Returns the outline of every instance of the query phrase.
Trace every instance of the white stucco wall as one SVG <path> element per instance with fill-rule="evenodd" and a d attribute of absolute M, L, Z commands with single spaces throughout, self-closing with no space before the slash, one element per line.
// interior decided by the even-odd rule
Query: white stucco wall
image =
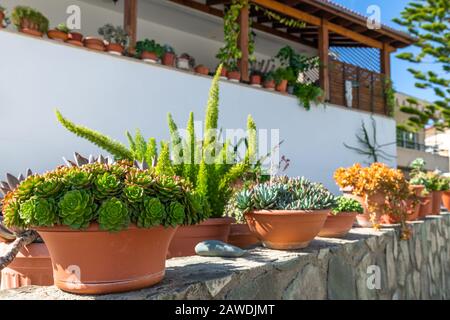
<path fill-rule="evenodd" d="M 168 138 L 166 113 L 171 111 L 180 127 L 185 125 L 190 111 L 194 111 L 198 120 L 202 120 L 211 78 L 199 76 L 159 66 L 148 65 L 134 59 L 121 58 L 60 44 L 50 40 L 41 40 L 15 33 L 0 31 L 0 128 L 0 177 L 7 172 L 18 173 L 29 167 L 38 172 L 51 169 L 62 163 L 61 156 L 71 157 L 73 151 L 98 154 L 99 150 L 89 143 L 72 135 L 58 124 L 54 115 L 54 109 L 59 108 L 65 116 L 76 122 L 98 130 L 126 143 L 124 131 L 140 128 L 146 137 L 154 136 L 159 140 Z M 369 114 L 329 105 L 314 107 L 309 112 L 300 107 L 295 98 L 224 81 L 221 85 L 220 124 L 223 128 L 245 128 L 247 115 L 252 114 L 259 128 L 280 129 L 280 139 L 285 140 L 280 152 L 291 160 L 291 165 L 287 173 L 291 175 L 303 175 L 326 184 L 332 190 L 337 191 L 331 174 L 337 167 L 350 165 L 356 161 L 362 162 L 367 159 L 344 147 L 343 142 L 356 146 L 355 133 L 359 130 L 362 120 L 369 121 Z M 379 144 L 395 141 L 395 121 L 376 115 Z M 396 149 L 394 144 L 384 150 L 395 155 Z M 389 165 L 396 165 L 394 160 Z"/>
<path fill-rule="evenodd" d="M 166 0 L 138 0 L 138 40 L 146 38 L 153 39 L 162 44 L 171 44 L 178 54 L 186 52 L 195 57 L 197 64 L 203 64 L 212 69 L 216 67 L 218 62 L 215 57 L 219 49 L 223 44 L 223 22 L 220 18 L 202 13 L 183 6 L 178 5 Z M 119 0 L 115 6 L 111 0 L 2 0 L 1 4 L 11 12 L 16 5 L 27 5 L 39 10 L 50 19 L 50 28 L 66 21 L 69 16 L 66 12 L 68 6 L 75 5 L 79 6 L 81 10 L 81 32 L 86 36 L 98 36 L 97 29 L 107 23 L 118 25 L 123 25 L 123 0 Z M 256 58 L 261 59 L 267 59 L 274 56 L 281 47 L 288 44 L 306 55 L 312 55 L 316 50 L 308 47 L 263 33 L 256 30 L 255 44 L 256 48 Z"/>

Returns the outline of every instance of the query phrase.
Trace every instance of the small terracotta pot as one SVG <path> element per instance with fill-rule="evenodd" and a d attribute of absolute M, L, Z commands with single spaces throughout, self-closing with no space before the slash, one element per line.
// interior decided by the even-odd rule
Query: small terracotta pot
<path fill-rule="evenodd" d="M 251 75 L 250 80 L 250 84 L 256 86 L 260 86 L 262 80 L 260 75 Z"/>
<path fill-rule="evenodd" d="M 432 209 L 432 196 L 430 195 L 426 195 L 428 196 L 422 196 L 420 197 L 420 201 L 419 218 L 423 218 L 429 215 L 431 215 Z"/>
<path fill-rule="evenodd" d="M 75 32 L 71 32 L 68 34 L 69 40 L 71 40 L 81 42 L 83 41 L 83 37 L 84 37 L 81 33 Z"/>
<path fill-rule="evenodd" d="M 410 185 L 411 189 L 414 191 L 415 195 L 420 197 L 421 196 L 423 191 L 425 188 L 425 186 L 423 185 Z"/>
<path fill-rule="evenodd" d="M 84 46 L 83 42 L 75 40 L 67 40 L 66 43 L 70 44 L 75 46 L 84 47 Z"/>
<path fill-rule="evenodd" d="M 260 242 L 256 236 L 250 231 L 248 224 L 231 224 L 230 233 L 228 239 L 228 243 L 235 246 L 239 247 L 243 249 L 259 244 Z"/>
<path fill-rule="evenodd" d="M 79 294 L 102 294 L 135 290 L 151 286 L 161 281 L 165 274 L 165 263 L 168 246 L 177 228 L 154 227 L 149 229 L 139 228 L 131 224 L 128 229 L 114 233 L 100 230 L 98 224 L 94 223 L 85 230 L 74 230 L 64 226 L 48 228 L 35 228 L 45 242 L 49 250 L 53 266 L 53 273 L 55 285 L 62 290 Z"/>
<path fill-rule="evenodd" d="M 177 231 L 170 244 L 167 258 L 190 256 L 195 255 L 195 246 L 200 242 L 207 240 L 217 240 L 227 242 L 230 231 L 230 225 L 234 222 L 234 218 L 211 218 L 197 225 L 189 226 L 180 226 Z"/>
<path fill-rule="evenodd" d="M 450 211 L 450 191 L 443 191 L 442 194 L 442 202 L 445 208 L 449 211 Z"/>
<path fill-rule="evenodd" d="M 47 33 L 48 38 L 50 38 L 50 39 L 64 42 L 68 40 L 68 38 L 69 38 L 67 33 L 54 29 L 53 30 L 49 30 Z"/>
<path fill-rule="evenodd" d="M 43 37 L 43 33 L 41 31 L 34 29 L 26 28 L 22 28 L 20 31 L 23 33 L 33 36 L 38 37 Z"/>
<path fill-rule="evenodd" d="M 228 77 L 227 76 L 228 72 L 226 67 L 222 66 L 221 75 L 220 77 L 224 79 Z"/>
<path fill-rule="evenodd" d="M 432 214 L 435 215 L 439 215 L 441 211 L 442 196 L 443 192 L 444 191 L 433 191 L 431 192 L 432 198 Z"/>
<path fill-rule="evenodd" d="M 276 84 L 276 89 L 278 92 L 285 93 L 287 92 L 287 88 L 288 82 L 287 80 L 282 80 L 277 86 Z"/>
<path fill-rule="evenodd" d="M 227 74 L 227 76 L 230 81 L 239 82 L 241 78 L 241 75 L 239 71 L 229 71 Z"/>
<path fill-rule="evenodd" d="M 123 46 L 119 44 L 115 43 L 109 43 L 106 47 L 106 51 L 112 54 L 119 55 L 123 55 L 124 50 L 125 50 Z"/>
<path fill-rule="evenodd" d="M 354 212 L 341 212 L 336 215 L 329 213 L 324 225 L 319 233 L 320 238 L 321 237 L 336 238 L 340 238 L 345 236 L 351 229 L 358 213 Z"/>
<path fill-rule="evenodd" d="M 285 250 L 305 248 L 318 234 L 322 228 L 331 210 L 304 211 L 296 210 L 262 210 L 248 213 L 245 216 L 250 229 L 261 241 L 264 246 L 268 248 Z"/>
<path fill-rule="evenodd" d="M 356 218 L 358 225 L 362 227 L 369 228 L 373 227 L 373 224 L 371 220 L 371 213 L 369 207 L 369 202 L 376 208 L 372 208 L 376 211 L 372 212 L 375 216 L 375 220 L 377 223 L 383 214 L 383 206 L 385 202 L 385 198 L 384 194 L 379 193 L 365 198 L 360 196 L 354 195 L 349 191 L 344 191 L 344 197 L 350 198 L 358 201 L 362 206 L 364 210 L 364 214 L 357 214 Z"/>
<path fill-rule="evenodd" d="M 20 26 L 19 31 L 26 34 L 38 37 L 43 37 L 43 33 L 39 30 L 39 25 L 36 24 L 32 22 L 27 19 L 22 19 L 20 23 Z"/>
<path fill-rule="evenodd" d="M 206 66 L 202 65 L 200 65 L 195 68 L 195 72 L 203 75 L 207 75 L 209 74 L 209 70 Z"/>
<path fill-rule="evenodd" d="M 170 52 L 165 52 L 162 58 L 162 64 L 168 66 L 174 66 L 175 62 L 176 55 L 175 54 Z"/>
<path fill-rule="evenodd" d="M 148 62 L 156 63 L 158 61 L 158 57 L 157 57 L 156 53 L 147 51 L 143 51 L 145 52 L 142 52 L 141 57 L 142 60 Z"/>
<path fill-rule="evenodd" d="M 3 27 L 3 21 L 5 17 L 5 15 L 3 11 L 0 11 L 0 29 L 4 28 Z"/>
<path fill-rule="evenodd" d="M 86 37 L 83 42 L 84 42 L 84 46 L 87 48 L 98 51 L 105 51 L 105 45 L 103 40 L 97 38 L 91 37 Z"/>
<path fill-rule="evenodd" d="M 404 201 L 402 206 L 404 210 L 403 212 L 405 215 L 405 221 L 409 221 L 409 222 L 418 220 L 420 208 L 420 202 L 415 205 L 414 205 L 412 200 L 407 200 L 405 201 Z M 396 224 L 401 222 L 401 218 L 400 217 L 387 214 L 383 214 L 380 219 L 380 223 L 385 224 Z"/>
<path fill-rule="evenodd" d="M 272 91 L 273 90 L 275 89 L 275 81 L 273 80 L 269 80 L 271 81 L 265 81 L 264 84 L 264 88 L 265 88 Z"/>
<path fill-rule="evenodd" d="M 49 286 L 53 285 L 53 269 L 49 253 L 45 244 L 43 243 L 34 243 L 22 248 L 17 255 L 13 262 L 1 271 L 1 285 L 0 290 L 18 288 L 24 286 L 36 285 L 39 286 Z M 8 249 L 8 245 L 0 242 L 0 255 L 3 255 Z"/>

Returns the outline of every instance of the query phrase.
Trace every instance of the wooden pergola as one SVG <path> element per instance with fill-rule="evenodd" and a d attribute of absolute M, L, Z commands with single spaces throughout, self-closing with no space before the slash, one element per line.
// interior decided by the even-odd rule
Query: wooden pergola
<path fill-rule="evenodd" d="M 367 18 L 327 0 L 250 0 L 248 1 L 286 17 L 296 19 L 305 23 L 305 28 L 291 28 L 270 19 L 260 11 L 254 11 L 247 7 L 242 9 L 240 16 L 241 36 L 239 42 L 239 46 L 242 52 L 242 58 L 240 62 L 240 68 L 243 80 L 248 81 L 249 75 L 248 50 L 249 18 L 252 19 L 252 28 L 264 32 L 317 49 L 320 60 L 320 85 L 328 98 L 330 92 L 329 61 L 329 46 L 375 48 L 380 50 L 380 66 L 381 72 L 385 77 L 390 77 L 390 54 L 399 48 L 403 48 L 414 43 L 415 39 L 409 35 L 384 26 L 378 29 L 369 29 L 367 25 Z M 209 14 L 219 17 L 223 17 L 226 8 L 233 0 L 168 0 L 174 3 Z M 125 6 L 124 19 L 125 27 L 131 36 L 131 43 L 134 44 L 136 40 L 137 10 L 137 0 L 125 0 Z"/>

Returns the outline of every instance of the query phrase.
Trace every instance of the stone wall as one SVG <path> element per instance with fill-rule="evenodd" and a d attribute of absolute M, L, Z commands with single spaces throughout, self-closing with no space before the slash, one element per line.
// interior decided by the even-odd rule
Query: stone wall
<path fill-rule="evenodd" d="M 333 239 L 317 238 L 308 249 L 296 251 L 277 251 L 260 248 L 251 249 L 243 258 L 231 259 L 197 257 L 168 259 L 166 279 L 158 286 L 134 292 L 95 297 L 91 296 L 77 296 L 64 293 L 53 287 L 27 287 L 15 290 L 0 291 L 0 299 L 248 299 L 450 299 L 450 247 L 448 243 L 450 234 L 450 214 L 444 213 L 439 216 L 432 216 L 423 221 L 411 222 L 412 236 L 408 241 L 399 241 L 397 229 L 387 228 L 379 231 L 361 228 L 353 229 L 345 239 Z M 377 274 L 379 278 L 379 287 L 377 283 Z"/>

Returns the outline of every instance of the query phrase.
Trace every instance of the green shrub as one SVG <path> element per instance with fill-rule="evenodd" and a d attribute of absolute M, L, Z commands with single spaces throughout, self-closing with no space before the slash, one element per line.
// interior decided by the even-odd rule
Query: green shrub
<path fill-rule="evenodd" d="M 352 212 L 363 213 L 364 211 L 362 205 L 356 200 L 349 198 L 347 198 L 342 196 L 337 198 L 336 205 L 333 207 L 332 212 L 335 216 L 336 215 L 342 212 Z"/>
<path fill-rule="evenodd" d="M 62 167 L 42 175 L 32 175 L 22 182 L 4 201 L 3 212 L 5 225 L 9 227 L 31 227 L 61 225 L 68 226 L 74 229 L 84 229 L 94 222 L 98 222 L 101 229 L 112 231 L 119 231 L 127 228 L 130 222 L 144 228 L 162 225 L 166 227 L 187 224 L 196 224 L 202 220 L 200 201 L 200 197 L 193 192 L 190 184 L 183 179 L 155 174 L 154 169 L 144 170 L 133 167 L 128 162 L 121 162 L 110 165 L 98 163 L 88 164 L 78 167 Z"/>
<path fill-rule="evenodd" d="M 11 15 L 12 23 L 20 30 L 24 22 L 28 23 L 29 27 L 35 27 L 39 32 L 45 33 L 48 31 L 49 23 L 48 19 L 44 15 L 38 11 L 30 7 L 24 6 L 18 6 L 13 9 Z"/>

